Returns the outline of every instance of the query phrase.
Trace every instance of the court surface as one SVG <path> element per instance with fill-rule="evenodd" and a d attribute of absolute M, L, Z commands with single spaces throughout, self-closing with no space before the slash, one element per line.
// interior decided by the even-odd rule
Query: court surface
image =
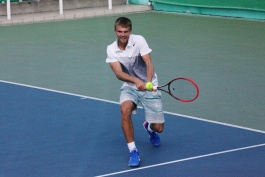
<path fill-rule="evenodd" d="M 57 177 L 118 176 L 229 176 L 264 176 L 265 153 L 265 112 L 264 108 L 265 64 L 265 22 L 237 19 L 204 17 L 198 16 L 147 12 L 148 13 L 123 14 L 133 20 L 133 33 L 144 35 L 153 51 L 152 57 L 161 85 L 177 76 L 190 77 L 198 83 L 200 90 L 200 96 L 196 101 L 186 104 L 178 102 L 167 95 L 163 93 L 163 101 L 166 119 L 166 127 L 161 135 L 162 145 L 158 148 L 152 147 L 142 126 L 144 115 L 141 107 L 133 118 L 135 126 L 135 138 L 137 147 L 140 152 L 141 166 L 137 168 L 128 168 L 129 153 L 120 126 L 120 112 L 118 102 L 120 84 L 105 61 L 107 45 L 114 41 L 113 24 L 118 15 L 114 15 L 76 20 L 22 25 L 0 26 L 1 49 L 0 70 L 0 177 L 33 176 Z M 103 81 L 108 87 L 101 87 Z"/>
<path fill-rule="evenodd" d="M 113 102 L 50 90 L 11 83 L 0 82 L 1 116 L 1 133 L 0 138 L 1 159 L 0 176 L 45 176 L 49 177 L 54 176 L 109 176 L 113 175 L 118 176 L 263 176 L 265 172 L 264 166 L 265 162 L 265 133 L 261 131 L 250 130 L 243 128 L 211 122 L 166 112 L 167 128 L 161 136 L 162 144 L 160 148 L 153 147 L 149 141 L 147 134 L 142 127 L 143 117 L 143 112 L 141 108 L 133 120 L 135 124 L 136 133 L 135 137 L 142 161 L 140 168 L 131 168 L 127 167 L 128 155 L 128 150 L 125 144 L 119 123 L 119 105 Z"/>

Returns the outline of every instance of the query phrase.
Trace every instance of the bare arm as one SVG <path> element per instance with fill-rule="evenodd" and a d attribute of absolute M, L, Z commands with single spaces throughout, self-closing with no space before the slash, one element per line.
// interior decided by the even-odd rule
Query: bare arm
<path fill-rule="evenodd" d="M 122 68 L 120 63 L 118 62 L 114 62 L 110 63 L 110 66 L 112 70 L 115 74 L 118 79 L 126 82 L 131 82 L 135 84 L 137 88 L 137 89 L 142 90 L 146 89 L 145 88 L 145 83 L 141 80 L 138 78 L 132 76 L 122 71 Z"/>
<path fill-rule="evenodd" d="M 147 54 L 143 56 L 142 57 L 146 64 L 147 74 L 147 82 L 151 82 L 153 77 L 154 71 L 154 67 L 152 62 L 150 53 L 148 54 Z"/>

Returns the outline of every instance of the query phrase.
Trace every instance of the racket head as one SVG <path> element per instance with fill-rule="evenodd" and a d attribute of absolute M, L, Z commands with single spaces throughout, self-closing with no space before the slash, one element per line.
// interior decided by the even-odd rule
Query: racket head
<path fill-rule="evenodd" d="M 197 99 L 199 95 L 199 88 L 198 86 L 192 79 L 184 77 L 179 77 L 172 80 L 168 83 L 168 93 L 174 98 L 182 102 L 191 102 Z"/>

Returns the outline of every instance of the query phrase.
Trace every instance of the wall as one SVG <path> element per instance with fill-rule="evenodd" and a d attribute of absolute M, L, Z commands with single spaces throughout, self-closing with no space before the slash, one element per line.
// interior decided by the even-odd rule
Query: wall
<path fill-rule="evenodd" d="M 32 13 L 45 12 L 54 11 L 58 11 L 59 9 L 59 0 L 40 0 L 39 2 L 35 1 L 30 2 L 32 3 L 26 2 L 15 2 L 11 3 L 11 13 L 13 14 Z M 82 8 L 97 7 L 108 6 L 108 0 L 63 0 L 63 6 L 64 10 Z M 7 15 L 6 4 L 0 4 L 0 15 Z M 126 3 L 126 1 L 124 0 L 113 0 L 113 5 L 121 5 Z"/>

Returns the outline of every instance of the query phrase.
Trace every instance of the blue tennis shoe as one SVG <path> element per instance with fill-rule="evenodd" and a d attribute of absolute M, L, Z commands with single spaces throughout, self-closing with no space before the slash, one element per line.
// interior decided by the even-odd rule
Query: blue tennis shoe
<path fill-rule="evenodd" d="M 148 129 L 148 127 L 149 123 L 145 121 L 143 124 L 144 129 L 146 130 L 149 135 L 149 139 L 153 146 L 158 147 L 160 146 L 160 139 L 159 135 L 155 131 L 151 133 Z"/>
<path fill-rule="evenodd" d="M 140 163 L 139 153 L 136 149 L 130 152 L 130 157 L 128 165 L 131 167 L 138 167 Z"/>

